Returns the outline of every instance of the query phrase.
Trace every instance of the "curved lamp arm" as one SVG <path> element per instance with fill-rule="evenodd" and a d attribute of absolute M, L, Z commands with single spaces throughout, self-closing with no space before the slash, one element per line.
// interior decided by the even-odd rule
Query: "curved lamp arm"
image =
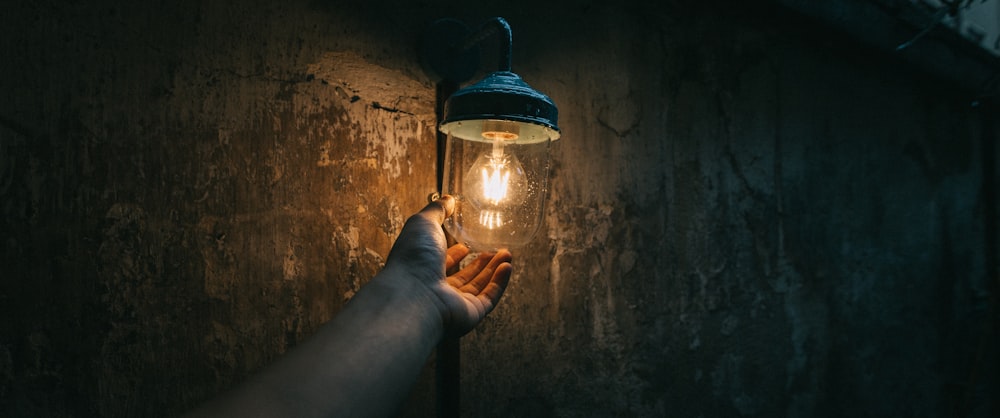
<path fill-rule="evenodd" d="M 499 31 L 502 32 L 500 40 L 500 52 L 497 71 L 511 71 L 512 39 L 512 31 L 507 21 L 501 17 L 494 17 L 481 25 L 474 33 L 470 35 L 461 43 L 457 49 L 458 52 L 464 52 L 474 47 L 478 46 L 481 42 Z"/>
<path fill-rule="evenodd" d="M 479 68 L 479 45 L 486 39 L 495 34 L 500 34 L 500 48 L 497 65 L 498 71 L 511 71 L 512 31 L 507 21 L 500 17 L 494 17 L 483 23 L 474 31 L 460 21 L 453 19 L 442 19 L 434 22 L 424 33 L 420 53 L 425 70 L 435 79 L 458 83 L 469 80 Z"/>

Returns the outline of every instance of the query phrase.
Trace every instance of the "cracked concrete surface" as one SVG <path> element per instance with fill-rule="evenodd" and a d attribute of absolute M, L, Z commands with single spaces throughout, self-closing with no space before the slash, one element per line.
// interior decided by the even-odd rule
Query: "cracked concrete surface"
<path fill-rule="evenodd" d="M 478 329 L 462 339 L 462 406 L 465 416 L 941 416 L 961 408 L 985 417 L 997 384 L 995 357 L 973 363 L 990 293 L 987 225 L 996 225 L 981 189 L 995 156 L 982 153 L 998 122 L 943 84 L 762 3 L 633 2 L 534 3 L 503 10 L 514 31 L 514 71 L 558 103 L 563 137 L 553 145 L 552 185 L 543 230 L 532 244 L 515 252 L 515 276 L 502 304 Z M 380 268 L 405 217 L 422 206 L 435 181 L 434 87 L 420 69 L 414 43 L 426 21 L 448 15 L 476 21 L 498 13 L 492 6 L 434 2 L 354 5 L 293 2 L 135 4 L 109 0 L 89 3 L 14 2 L 0 16 L 0 92 L 0 208 L 4 215 L 0 313 L 0 416 L 169 416 L 227 389 L 309 336 Z M 428 367 L 403 410 L 403 416 L 433 416 L 435 390 Z"/>

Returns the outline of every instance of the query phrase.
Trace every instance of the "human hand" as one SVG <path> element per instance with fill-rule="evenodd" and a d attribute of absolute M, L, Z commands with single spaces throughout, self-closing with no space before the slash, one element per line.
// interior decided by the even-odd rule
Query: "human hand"
<path fill-rule="evenodd" d="M 425 286 L 437 303 L 447 335 L 461 336 L 475 327 L 498 303 L 508 283 L 512 272 L 511 253 L 504 249 L 491 253 L 480 253 L 477 258 L 455 274 L 446 277 L 446 272 L 459 264 L 471 251 L 461 243 L 446 249 L 446 240 L 441 224 L 454 210 L 455 200 L 449 196 L 442 196 L 408 219 L 394 245 L 387 260 L 385 268 L 403 272 Z"/>

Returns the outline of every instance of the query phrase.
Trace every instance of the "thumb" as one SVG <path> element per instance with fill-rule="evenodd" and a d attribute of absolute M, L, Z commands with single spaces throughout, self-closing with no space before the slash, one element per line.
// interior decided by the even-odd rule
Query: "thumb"
<path fill-rule="evenodd" d="M 455 200 L 450 196 L 442 196 L 426 206 L 419 212 L 410 217 L 404 225 L 391 250 L 386 265 L 397 265 L 406 266 L 413 271 L 429 271 L 432 277 L 443 276 L 445 265 L 446 240 L 442 226 L 443 221 L 454 212 Z"/>
<path fill-rule="evenodd" d="M 427 219 L 441 225 L 446 218 L 452 215 L 455 209 L 455 199 L 449 195 L 443 195 L 431 202 L 420 211 L 419 214 Z"/>

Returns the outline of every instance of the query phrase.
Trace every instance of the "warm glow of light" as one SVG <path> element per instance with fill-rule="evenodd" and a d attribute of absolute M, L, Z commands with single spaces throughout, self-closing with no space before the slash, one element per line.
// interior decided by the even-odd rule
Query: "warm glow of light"
<path fill-rule="evenodd" d="M 503 225 L 503 221 L 500 213 L 495 211 L 485 210 L 480 213 L 480 223 L 485 226 L 489 229 L 494 229 L 499 227 Z"/>
<path fill-rule="evenodd" d="M 514 155 L 506 153 L 504 149 L 508 138 L 517 138 L 516 134 L 508 131 L 496 130 L 484 131 L 482 136 L 492 138 L 492 151 L 488 151 L 477 158 L 470 168 L 468 174 L 470 181 L 468 185 L 471 200 L 480 208 L 479 223 L 484 227 L 491 230 L 504 227 L 512 205 L 518 205 L 518 199 L 522 199 L 524 179 L 523 169 Z"/>
<path fill-rule="evenodd" d="M 500 131 L 484 131 L 482 134 L 483 138 L 495 140 L 498 139 L 510 141 L 518 139 L 519 135 L 515 133 Z"/>
<path fill-rule="evenodd" d="M 487 201 L 493 204 L 498 204 L 506 197 L 509 183 L 510 173 L 505 166 L 504 161 L 498 161 L 494 158 L 487 167 L 483 167 L 482 172 L 483 195 Z"/>

